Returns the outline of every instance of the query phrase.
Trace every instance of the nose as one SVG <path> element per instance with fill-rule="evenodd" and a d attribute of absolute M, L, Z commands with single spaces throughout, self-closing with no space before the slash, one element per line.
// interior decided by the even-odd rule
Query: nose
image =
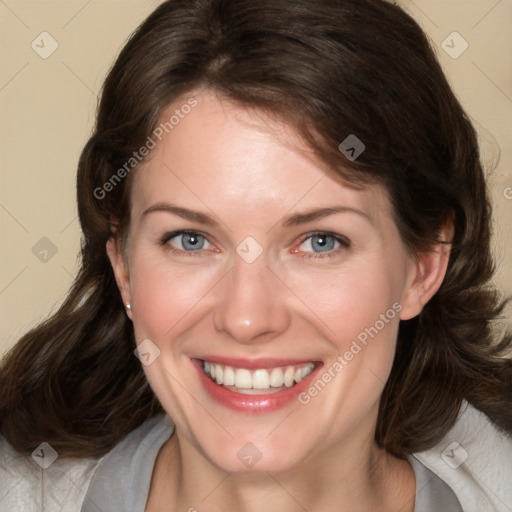
<path fill-rule="evenodd" d="M 263 254 L 255 261 L 249 264 L 237 255 L 232 269 L 217 289 L 218 294 L 214 316 L 214 325 L 217 330 L 229 336 L 238 343 L 247 345 L 252 344 L 269 342 L 288 328 L 291 316 L 286 299 L 286 287 L 268 266 Z"/>

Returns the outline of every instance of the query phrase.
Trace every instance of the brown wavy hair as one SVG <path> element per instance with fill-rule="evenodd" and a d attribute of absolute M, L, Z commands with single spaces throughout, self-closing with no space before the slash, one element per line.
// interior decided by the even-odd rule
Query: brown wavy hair
<path fill-rule="evenodd" d="M 424 33 L 413 19 L 394 4 L 381 0 L 169 0 L 160 5 L 131 36 L 104 82 L 94 131 L 80 156 L 77 179 L 78 212 L 83 233 L 80 270 L 65 302 L 55 314 L 21 338 L 4 358 L 0 368 L 0 431 L 19 452 L 30 452 L 43 441 L 49 442 L 62 456 L 101 456 L 147 419 L 163 411 L 134 353 L 134 329 L 125 311 L 105 249 L 109 237 L 125 238 L 129 220 L 129 193 L 135 170 L 100 199 L 97 192 L 146 141 L 165 106 L 197 89 L 208 88 L 243 106 L 260 108 L 293 125 L 330 171 L 355 184 L 376 183 L 385 186 L 391 199 L 398 228 L 407 247 L 416 253 L 430 249 L 438 240 L 439 228 L 450 218 L 455 223 L 449 267 L 442 285 L 417 318 L 401 322 L 393 368 L 382 395 L 375 441 L 396 457 L 430 448 L 453 426 L 464 399 L 486 414 L 501 430 L 512 432 L 512 362 L 505 355 L 512 345 L 511 333 L 496 335 L 493 323 L 503 314 L 504 304 L 490 282 L 495 268 L 490 254 L 491 210 L 474 129 L 446 80 Z M 337 147 L 350 134 L 355 134 L 367 147 L 360 157 L 350 162 Z"/>

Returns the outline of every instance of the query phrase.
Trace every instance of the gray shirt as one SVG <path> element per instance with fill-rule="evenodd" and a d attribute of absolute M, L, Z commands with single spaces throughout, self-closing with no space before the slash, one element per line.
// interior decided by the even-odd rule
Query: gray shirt
<path fill-rule="evenodd" d="M 110 452 L 100 462 L 88 488 L 82 507 L 80 512 L 144 512 L 148 496 L 153 469 L 158 452 L 173 432 L 174 427 L 168 415 L 159 415 L 147 421 L 127 436 Z M 447 484 L 412 456 L 407 457 L 413 468 L 416 479 L 416 499 L 414 512 L 463 512 L 457 497 Z"/>

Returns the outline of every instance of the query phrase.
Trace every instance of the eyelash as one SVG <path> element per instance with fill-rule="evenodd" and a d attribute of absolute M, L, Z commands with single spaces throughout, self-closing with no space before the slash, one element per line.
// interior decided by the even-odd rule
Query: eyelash
<path fill-rule="evenodd" d="M 180 230 L 167 233 L 162 237 L 160 242 L 166 249 L 179 256 L 188 257 L 186 256 L 195 257 L 204 257 L 204 250 L 196 251 L 188 251 L 175 248 L 167 244 L 170 240 L 180 235 L 190 234 L 191 235 L 198 235 L 206 239 L 208 238 L 201 233 L 197 231 L 187 230 Z"/>
<path fill-rule="evenodd" d="M 327 253 L 318 253 L 301 251 L 299 257 L 307 259 L 329 258 L 337 256 L 342 249 L 346 249 L 350 247 L 350 241 L 345 237 L 326 231 L 316 231 L 305 234 L 299 241 L 299 246 L 303 244 L 307 239 L 317 236 L 325 236 L 330 237 L 340 244 L 341 246 Z M 200 232 L 189 230 L 179 230 L 167 233 L 161 238 L 160 243 L 173 253 L 179 256 L 204 257 L 203 250 L 195 251 L 189 251 L 175 248 L 167 244 L 169 241 L 178 236 L 187 234 L 192 235 L 199 235 L 208 241 L 208 237 Z"/>
<path fill-rule="evenodd" d="M 329 237 L 333 239 L 341 245 L 328 252 L 324 253 L 307 252 L 303 251 L 299 254 L 299 257 L 307 259 L 332 258 L 338 256 L 341 250 L 350 248 L 350 242 L 347 238 L 330 232 L 324 231 L 314 231 L 316 232 L 311 232 L 304 235 L 301 238 L 298 245 L 302 245 L 305 241 L 316 236 L 320 236 Z"/>

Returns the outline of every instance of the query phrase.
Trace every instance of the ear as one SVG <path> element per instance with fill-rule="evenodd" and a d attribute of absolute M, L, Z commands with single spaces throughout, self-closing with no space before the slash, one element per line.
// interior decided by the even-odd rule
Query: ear
<path fill-rule="evenodd" d="M 445 277 L 451 251 L 451 241 L 453 237 L 453 223 L 450 219 L 442 228 L 440 234 L 440 238 L 444 243 L 438 242 L 427 252 L 419 253 L 411 265 L 407 287 L 402 298 L 402 309 L 400 313 L 400 320 L 406 320 L 411 319 L 420 314 L 425 305 L 439 289 Z"/>
<path fill-rule="evenodd" d="M 106 251 L 113 269 L 116 281 L 118 287 L 129 318 L 132 319 L 132 310 L 125 306 L 131 302 L 130 283 L 128 268 L 117 240 L 110 236 L 106 244 Z"/>

